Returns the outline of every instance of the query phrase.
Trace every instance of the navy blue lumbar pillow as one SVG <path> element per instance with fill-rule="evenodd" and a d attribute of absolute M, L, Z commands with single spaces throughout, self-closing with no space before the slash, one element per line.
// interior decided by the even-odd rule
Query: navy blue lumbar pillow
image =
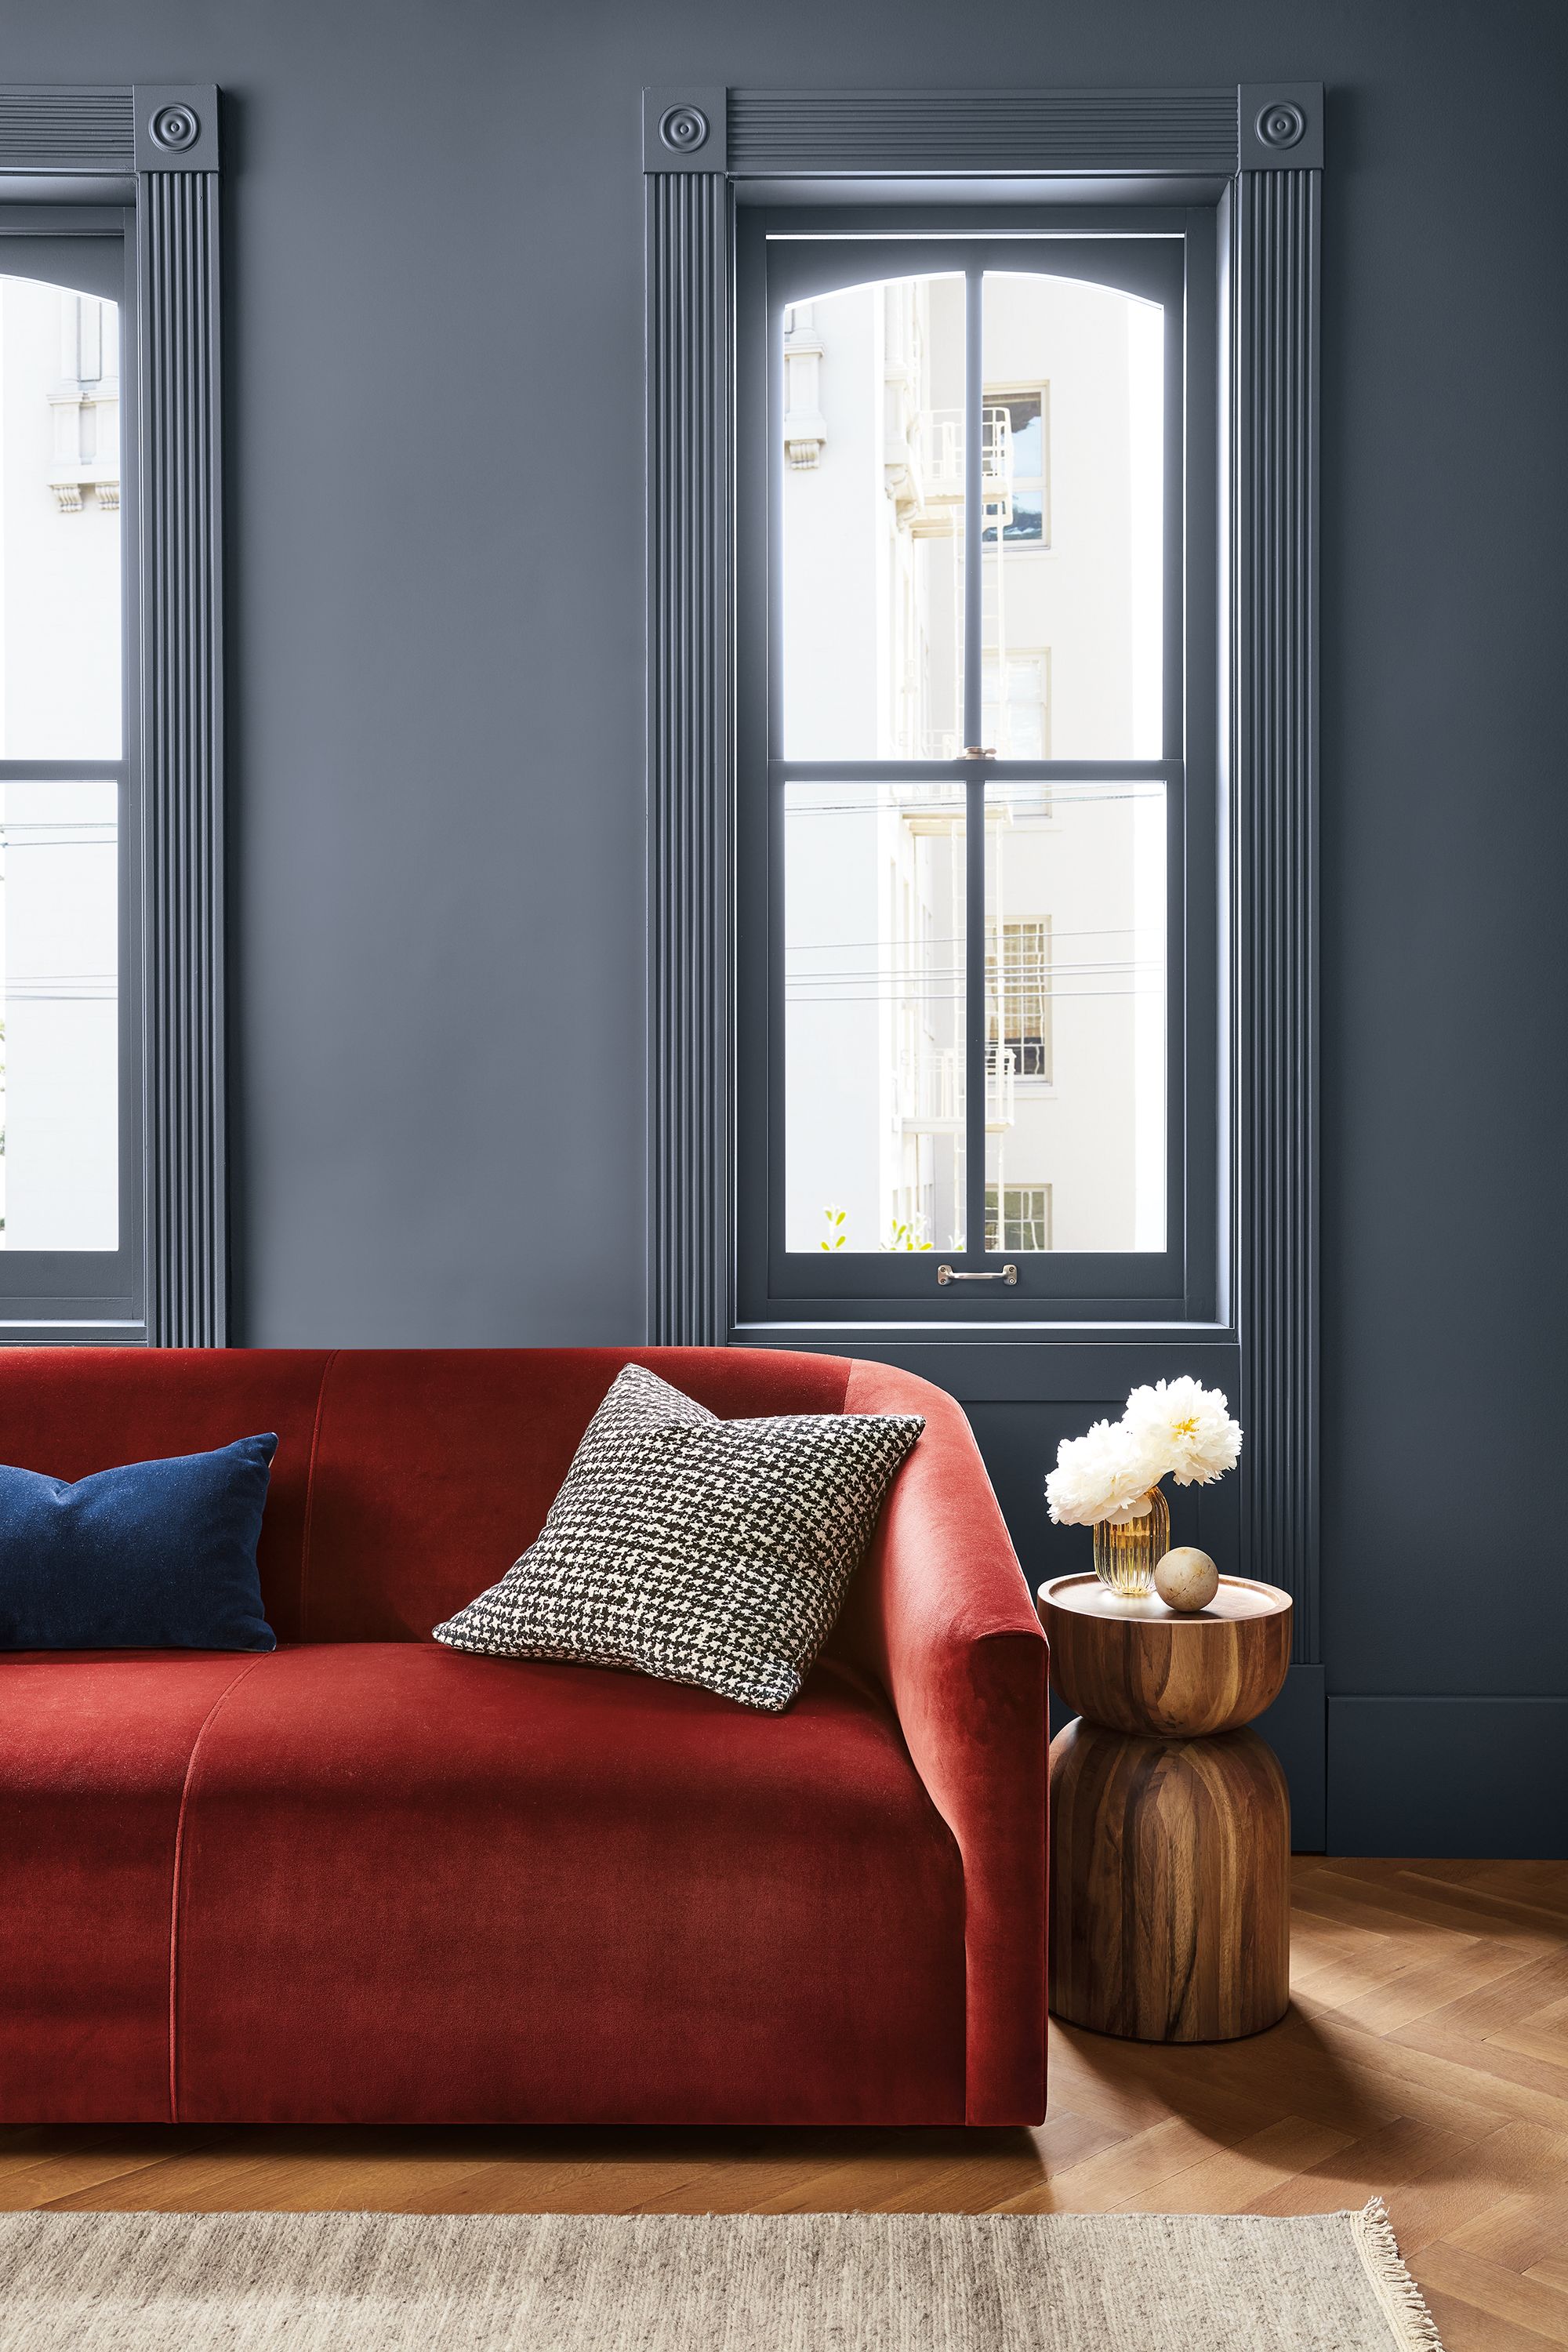
<path fill-rule="evenodd" d="M 184 1648 L 271 1652 L 277 1641 L 263 1614 L 256 1553 L 278 1437 L 260 1433 L 209 1452 L 115 1467 L 72 1482 L 0 1465 L 0 1650 Z"/>

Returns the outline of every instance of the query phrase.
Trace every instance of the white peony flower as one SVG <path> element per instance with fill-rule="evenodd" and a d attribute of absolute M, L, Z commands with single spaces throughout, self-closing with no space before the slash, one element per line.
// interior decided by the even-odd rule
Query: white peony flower
<path fill-rule="evenodd" d="M 1057 1524 L 1090 1525 L 1101 1520 L 1123 1525 L 1148 1513 L 1148 1491 L 1161 1475 L 1158 1464 L 1125 1425 L 1100 1421 L 1081 1438 L 1063 1440 L 1058 1448 L 1058 1465 L 1045 1484 L 1050 1517 Z"/>
<path fill-rule="evenodd" d="M 1134 1389 L 1129 1398 L 1122 1424 L 1136 1449 L 1155 1462 L 1154 1476 L 1170 1474 L 1178 1486 L 1213 1482 L 1237 1465 L 1244 1433 L 1229 1416 L 1227 1402 L 1221 1391 L 1205 1389 L 1195 1378 L 1184 1376 Z"/>

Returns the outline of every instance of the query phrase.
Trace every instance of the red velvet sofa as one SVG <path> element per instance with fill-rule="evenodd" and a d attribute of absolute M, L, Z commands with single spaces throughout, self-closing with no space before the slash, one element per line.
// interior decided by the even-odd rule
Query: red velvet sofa
<path fill-rule="evenodd" d="M 1046 1650 L 1024 1580 L 962 1411 L 931 1385 L 872 1363 L 762 1350 L 195 1351 L 65 1349 L 0 1353 L 0 1458 L 67 1477 L 275 1429 L 280 1435 L 260 1552 L 276 1654 L 102 1652 L 0 1655 L 0 2120 L 1031 2123 L 1044 2115 Z M 721 1414 L 902 1410 L 927 1415 L 925 1436 L 900 1473 L 830 1647 L 782 1718 L 633 1674 L 458 1654 L 428 1640 L 430 1628 L 500 1573 L 536 1532 L 593 1410 L 633 1353 Z"/>

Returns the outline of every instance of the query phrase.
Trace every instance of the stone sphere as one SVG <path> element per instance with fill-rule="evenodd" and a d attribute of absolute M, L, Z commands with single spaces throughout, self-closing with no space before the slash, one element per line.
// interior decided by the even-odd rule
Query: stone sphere
<path fill-rule="evenodd" d="M 1179 1613 L 1194 1613 L 1205 1609 L 1215 1595 L 1219 1580 L 1216 1565 L 1209 1555 L 1197 1548 L 1184 1546 L 1168 1550 L 1156 1564 L 1153 1574 L 1156 1592 L 1168 1608 Z"/>

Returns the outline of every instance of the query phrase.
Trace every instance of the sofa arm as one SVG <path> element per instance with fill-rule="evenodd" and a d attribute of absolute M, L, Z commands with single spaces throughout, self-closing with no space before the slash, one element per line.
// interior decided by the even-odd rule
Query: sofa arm
<path fill-rule="evenodd" d="M 850 1366 L 846 1412 L 922 1412 L 926 1432 L 895 1482 L 869 1553 L 856 1581 L 854 1613 L 859 1643 L 890 1696 L 910 1758 L 960 1849 L 965 1885 L 966 2008 L 966 2120 L 973 2124 L 1036 2123 L 1045 2116 L 1047 1647 L 965 1414 L 947 1394 L 900 1370 L 858 1360 Z"/>

